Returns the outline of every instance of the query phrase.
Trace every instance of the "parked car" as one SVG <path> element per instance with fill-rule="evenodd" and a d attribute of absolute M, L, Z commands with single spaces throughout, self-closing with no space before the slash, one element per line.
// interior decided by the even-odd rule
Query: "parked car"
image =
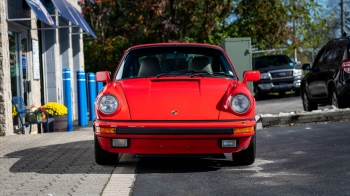
<path fill-rule="evenodd" d="M 267 94 L 273 92 L 277 92 L 281 95 L 284 95 L 286 91 L 294 90 L 296 95 L 300 95 L 300 84 L 302 77 L 302 71 L 300 65 L 293 62 L 288 56 L 284 55 L 269 55 L 265 56 L 253 57 L 253 69 L 260 71 L 260 80 L 254 83 L 254 91 L 256 98 L 262 98 Z"/>
<path fill-rule="evenodd" d="M 301 87 L 303 106 L 305 111 L 317 110 L 319 104 L 326 105 L 333 105 L 339 108 L 348 107 L 350 92 L 350 70 L 349 47 L 349 38 L 341 38 L 339 39 L 331 40 L 324 46 L 321 49 L 316 56 L 312 66 L 309 64 L 303 64 L 302 66 L 303 70 L 309 71 L 302 80 Z"/>
<path fill-rule="evenodd" d="M 232 153 L 232 163 L 242 165 L 252 164 L 255 160 L 255 144 L 256 140 L 255 127 L 255 100 L 245 83 L 252 81 L 260 80 L 260 73 L 256 71 L 245 71 L 243 81 L 239 81 L 234 68 L 224 50 L 218 46 L 188 43 L 160 43 L 155 44 L 140 45 L 132 47 L 125 52 L 113 76 L 106 71 L 96 72 L 96 80 L 100 82 L 107 82 L 95 101 L 95 109 L 96 119 L 93 124 L 95 137 L 95 159 L 98 164 L 113 164 L 117 162 L 119 153 L 127 153 L 139 155 L 192 155 L 211 156 L 226 153 Z"/>

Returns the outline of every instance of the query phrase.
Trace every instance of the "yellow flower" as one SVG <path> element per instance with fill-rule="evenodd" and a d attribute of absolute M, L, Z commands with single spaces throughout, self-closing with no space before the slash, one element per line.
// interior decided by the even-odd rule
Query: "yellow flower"
<path fill-rule="evenodd" d="M 16 110 L 15 105 L 12 104 L 12 117 L 15 117 L 17 115 L 17 111 Z"/>
<path fill-rule="evenodd" d="M 45 109 L 48 114 L 56 116 L 65 115 L 68 113 L 67 107 L 66 107 L 63 105 L 59 103 L 55 102 L 50 102 L 48 103 L 41 107 L 41 108 Z"/>

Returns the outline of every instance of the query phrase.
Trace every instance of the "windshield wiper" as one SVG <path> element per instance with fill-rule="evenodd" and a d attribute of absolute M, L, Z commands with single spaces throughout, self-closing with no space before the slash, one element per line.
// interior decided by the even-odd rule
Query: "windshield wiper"
<path fill-rule="evenodd" d="M 181 70 L 173 71 L 165 73 L 159 74 L 156 76 L 158 78 L 164 76 L 174 75 L 175 76 L 183 74 L 192 74 L 192 76 L 198 74 L 210 74 L 210 73 L 204 70 L 196 70 L 190 69 L 192 70 Z"/>

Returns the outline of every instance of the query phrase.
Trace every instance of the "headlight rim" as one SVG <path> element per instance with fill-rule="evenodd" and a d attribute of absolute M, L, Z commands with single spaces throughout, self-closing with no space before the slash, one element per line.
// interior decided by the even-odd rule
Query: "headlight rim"
<path fill-rule="evenodd" d="M 251 99 L 248 94 L 241 92 L 237 92 L 239 93 L 232 94 L 230 97 L 229 103 L 230 109 L 232 112 L 238 115 L 244 115 L 248 113 L 252 110 L 253 104 Z M 232 101 L 235 99 L 233 98 L 239 95 L 242 95 L 246 97 L 249 102 L 249 105 L 247 109 L 243 112 L 239 112 L 234 110 L 232 106 Z"/>
<path fill-rule="evenodd" d="M 106 94 L 102 95 L 99 99 L 98 104 L 98 111 L 103 114 L 106 115 L 112 115 L 120 110 L 120 101 L 115 95 L 111 94 Z M 117 103 L 117 107 L 116 108 L 113 112 L 109 113 L 104 112 L 101 108 L 100 106 L 101 100 L 106 96 L 111 96 L 115 99 Z"/>

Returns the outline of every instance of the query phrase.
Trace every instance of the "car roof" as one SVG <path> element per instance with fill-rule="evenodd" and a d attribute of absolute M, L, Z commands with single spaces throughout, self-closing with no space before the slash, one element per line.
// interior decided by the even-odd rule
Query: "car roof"
<path fill-rule="evenodd" d="M 158 43 L 142 44 L 133 46 L 128 49 L 128 50 L 141 48 L 156 47 L 170 47 L 168 46 L 175 47 L 179 46 L 186 47 L 205 47 L 218 49 L 224 51 L 224 49 L 216 45 L 207 44 L 197 43 L 193 43 L 175 42 L 170 42 L 166 43 Z"/>

